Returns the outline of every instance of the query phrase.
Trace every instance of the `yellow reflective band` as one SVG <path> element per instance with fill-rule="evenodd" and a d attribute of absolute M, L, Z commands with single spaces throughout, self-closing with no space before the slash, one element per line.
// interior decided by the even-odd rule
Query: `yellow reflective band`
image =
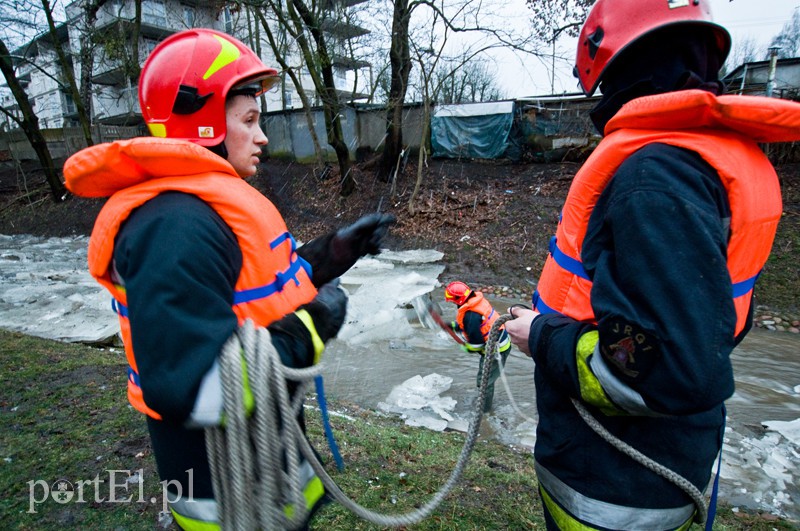
<path fill-rule="evenodd" d="M 309 480 L 304 489 L 304 496 L 306 504 L 306 510 L 311 511 L 316 504 L 321 499 L 325 492 L 323 483 L 319 477 L 315 476 Z M 284 508 L 284 513 L 290 520 L 294 514 L 294 504 L 287 504 Z"/>
<path fill-rule="evenodd" d="M 319 336 L 314 324 L 313 320 L 309 313 L 305 310 L 297 310 L 295 314 L 303 323 L 309 331 L 314 349 L 314 364 L 318 363 L 324 348 L 324 344 Z"/>
<path fill-rule="evenodd" d="M 466 343 L 465 342 L 464 347 L 467 352 L 478 353 L 483 353 L 483 350 L 485 346 L 485 344 L 474 344 Z"/>
<path fill-rule="evenodd" d="M 592 355 L 599 340 L 599 333 L 595 330 L 582 335 L 579 340 L 576 349 L 576 361 L 581 397 L 583 401 L 599 408 L 605 415 L 612 416 L 625 414 L 625 412 L 616 407 L 607 395 L 596 377 L 590 368 L 588 362 L 589 357 Z"/>
<path fill-rule="evenodd" d="M 162 138 L 166 138 L 166 128 L 164 124 L 156 123 L 153 124 L 149 123 L 147 125 L 149 131 L 152 136 Z"/>
<path fill-rule="evenodd" d="M 213 35 L 220 43 L 222 47 L 220 52 L 203 76 L 203 80 L 207 80 L 219 70 L 238 59 L 241 53 L 235 45 L 229 41 L 217 35 Z"/>
<path fill-rule="evenodd" d="M 242 371 L 243 404 L 247 416 L 249 417 L 255 409 L 255 399 L 249 384 L 249 380 L 246 362 L 245 363 L 244 350 L 240 352 Z"/>
<path fill-rule="evenodd" d="M 171 508 L 169 508 L 176 522 L 181 529 L 188 531 L 220 531 L 221 527 L 218 523 L 201 521 L 190 518 L 179 514 Z"/>

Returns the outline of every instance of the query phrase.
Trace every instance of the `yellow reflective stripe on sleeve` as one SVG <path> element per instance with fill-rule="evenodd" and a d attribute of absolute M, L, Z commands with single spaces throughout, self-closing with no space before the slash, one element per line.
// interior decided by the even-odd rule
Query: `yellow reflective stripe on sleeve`
<path fill-rule="evenodd" d="M 325 493 L 324 486 L 320 478 L 315 475 L 306 485 L 304 489 L 304 496 L 306 504 L 306 510 L 311 511 Z M 294 514 L 294 504 L 287 504 L 284 508 L 284 513 L 290 520 Z"/>
<path fill-rule="evenodd" d="M 599 339 L 598 331 L 594 330 L 584 334 L 579 338 L 576 350 L 576 361 L 581 397 L 583 401 L 598 408 L 606 415 L 622 415 L 626 413 L 617 407 L 610 399 L 589 366 L 588 361 L 594 351 Z"/>
<path fill-rule="evenodd" d="M 319 336 L 314 324 L 313 320 L 309 313 L 305 310 L 297 310 L 295 314 L 303 323 L 309 331 L 314 349 L 314 364 L 318 363 L 321 357 L 321 355 L 324 349 L 324 344 Z"/>
<path fill-rule="evenodd" d="M 180 528 L 186 531 L 220 531 L 221 529 L 220 525 L 215 522 L 207 522 L 190 518 L 182 515 L 170 508 L 173 517 Z"/>

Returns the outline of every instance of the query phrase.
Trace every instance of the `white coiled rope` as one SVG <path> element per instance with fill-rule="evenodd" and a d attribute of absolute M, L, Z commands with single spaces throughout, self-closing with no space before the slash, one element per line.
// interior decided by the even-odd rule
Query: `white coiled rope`
<path fill-rule="evenodd" d="M 322 363 L 306 369 L 292 369 L 283 365 L 266 328 L 256 328 L 249 320 L 225 343 L 220 359 L 226 420 L 224 428 L 206 428 L 206 440 L 221 528 L 238 530 L 269 529 L 291 529 L 300 526 L 308 517 L 300 472 L 300 453 L 307 459 L 329 494 L 356 515 L 377 525 L 399 527 L 418 523 L 434 511 L 460 479 L 478 436 L 489 376 L 495 362 L 504 370 L 497 347 L 501 326 L 514 317 L 506 314 L 493 323 L 485 350 L 492 362 L 484 363 L 476 406 L 464 445 L 451 475 L 437 493 L 419 509 L 404 514 L 390 515 L 375 512 L 360 505 L 348 497 L 334 482 L 316 456 L 297 421 L 309 383 L 324 370 Z M 611 434 L 577 400 L 572 399 L 573 405 L 584 420 L 598 435 L 625 454 L 684 490 L 697 506 L 696 522 L 703 523 L 708 514 L 702 493 L 688 480 L 644 455 Z M 245 376 L 253 395 L 254 409 L 249 419 L 245 412 Z M 292 402 L 288 389 L 288 380 L 299 382 Z M 284 509 L 288 504 L 293 508 L 289 517 Z M 515 403 L 503 374 L 509 398 Z"/>
<path fill-rule="evenodd" d="M 307 369 L 292 369 L 283 365 L 266 328 L 257 328 L 247 320 L 223 347 L 220 363 L 226 426 L 206 428 L 206 442 L 219 518 L 223 529 L 248 530 L 259 529 L 292 529 L 302 524 L 308 516 L 299 472 L 300 454 L 305 457 L 323 483 L 328 493 L 356 515 L 377 525 L 397 527 L 418 523 L 432 513 L 460 479 L 478 436 L 489 373 L 497 358 L 497 343 L 500 323 L 493 325 L 486 348 L 487 355 L 492 355 L 492 363 L 485 363 L 482 371 L 479 396 L 465 442 L 454 469 L 447 481 L 429 501 L 416 510 L 403 514 L 390 515 L 378 513 L 364 507 L 349 498 L 334 482 L 316 456 L 297 421 L 307 387 L 314 378 L 322 373 L 322 363 Z M 252 392 L 255 406 L 250 417 L 246 416 L 243 367 L 245 367 L 248 386 Z M 299 383 L 292 402 L 288 389 L 288 379 Z M 284 513 L 286 505 L 292 505 L 291 517 Z"/>

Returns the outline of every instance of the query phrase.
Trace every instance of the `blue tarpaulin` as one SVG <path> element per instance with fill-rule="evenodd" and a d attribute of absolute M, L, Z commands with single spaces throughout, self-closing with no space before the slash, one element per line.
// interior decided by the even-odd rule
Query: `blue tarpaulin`
<path fill-rule="evenodd" d="M 498 102 L 454 105 L 440 105 L 435 108 L 431 121 L 431 140 L 434 157 L 494 159 L 502 157 L 509 146 L 509 136 L 513 122 L 514 101 L 502 101 Z"/>

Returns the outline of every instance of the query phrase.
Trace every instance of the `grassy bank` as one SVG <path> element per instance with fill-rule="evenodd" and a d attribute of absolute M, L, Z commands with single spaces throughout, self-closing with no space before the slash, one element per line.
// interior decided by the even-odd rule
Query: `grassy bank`
<path fill-rule="evenodd" d="M 163 500 L 142 416 L 129 407 L 124 394 L 126 362 L 120 349 L 100 349 L 45 340 L 0 330 L 0 412 L 3 416 L 0 451 L 0 529 L 156 529 Z M 449 477 L 465 439 L 461 433 L 439 433 L 404 426 L 399 420 L 344 404 L 331 404 L 330 409 L 340 413 L 331 420 L 346 467 L 342 473 L 328 467 L 339 486 L 358 503 L 377 512 L 397 514 L 410 512 L 430 499 Z M 491 441 L 479 439 L 461 482 L 428 519 L 412 528 L 422 530 L 543 529 L 531 453 L 519 452 Z M 796 529 L 790 523 L 762 515 L 733 512 L 722 506 L 714 530 L 751 530 Z M 337 504 L 328 505 L 314 520 L 314 529 L 337 530 L 377 529 Z M 312 410 L 308 416 L 312 442 L 331 463 L 317 413 Z M 72 498 L 61 503 L 49 492 L 57 490 L 60 478 L 73 485 Z"/>

